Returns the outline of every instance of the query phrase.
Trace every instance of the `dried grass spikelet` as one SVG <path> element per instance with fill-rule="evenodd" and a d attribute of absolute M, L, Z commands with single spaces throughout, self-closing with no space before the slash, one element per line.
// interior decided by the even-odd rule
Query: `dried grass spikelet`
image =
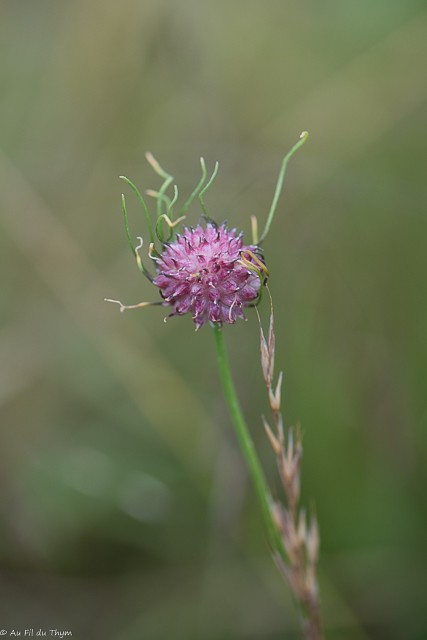
<path fill-rule="evenodd" d="M 270 291 L 266 285 L 270 298 L 270 313 L 268 337 L 265 337 L 259 314 L 261 365 L 274 425 L 273 429 L 263 415 L 262 417 L 264 428 L 276 458 L 279 472 L 286 498 L 286 506 L 276 501 L 271 505 L 273 518 L 280 533 L 287 556 L 287 561 L 278 553 L 274 553 L 275 560 L 300 605 L 305 635 L 308 640 L 319 640 L 323 637 L 321 623 L 319 598 L 316 571 L 319 554 L 319 533 L 316 516 L 312 514 L 308 523 L 305 509 L 299 508 L 301 463 L 303 450 L 301 429 L 298 425 L 296 429 L 290 428 L 285 439 L 281 409 L 281 389 L 283 378 L 281 371 L 274 386 L 275 341 L 273 303 Z"/>

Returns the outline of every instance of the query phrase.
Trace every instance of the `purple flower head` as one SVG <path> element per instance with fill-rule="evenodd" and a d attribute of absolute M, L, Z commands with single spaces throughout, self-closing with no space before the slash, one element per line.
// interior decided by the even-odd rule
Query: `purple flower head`
<path fill-rule="evenodd" d="M 125 176 L 121 176 L 136 195 L 141 206 L 147 223 L 149 242 L 148 256 L 155 263 L 156 275 L 152 275 L 145 265 L 141 252 L 144 243 L 142 237 L 138 236 L 138 246 L 134 245 L 128 222 L 125 197 L 122 193 L 122 208 L 124 225 L 128 241 L 140 272 L 159 289 L 162 301 L 125 305 L 119 300 L 108 298 L 104 300 L 120 305 L 120 312 L 155 305 L 170 306 L 172 310 L 168 317 L 191 313 L 197 330 L 207 322 L 220 326 L 224 323 L 234 324 L 237 318 L 244 318 L 244 307 L 257 305 L 261 298 L 262 288 L 269 276 L 260 247 L 268 233 L 276 210 L 288 161 L 307 139 L 308 133 L 303 131 L 299 140 L 283 159 L 273 199 L 262 234 L 258 236 L 258 222 L 255 216 L 251 216 L 253 244 L 244 246 L 242 233 L 237 234 L 236 229 L 229 229 L 225 223 L 219 226 L 208 216 L 204 201 L 204 195 L 215 179 L 219 166 L 217 162 L 209 179 L 204 159 L 200 158 L 202 173 L 201 179 L 175 217 L 174 208 L 178 200 L 178 186 L 173 185 L 173 199 L 166 194 L 174 178 L 164 170 L 150 152 L 145 155 L 153 170 L 164 180 L 159 190 L 147 190 L 146 194 L 156 199 L 156 219 L 154 223 L 143 197 L 137 187 Z M 200 223 L 194 228 L 184 228 L 182 234 L 174 235 L 176 225 L 186 218 L 189 208 L 197 196 L 206 222 L 205 228 Z"/>
<path fill-rule="evenodd" d="M 165 244 L 164 251 L 156 261 L 157 274 L 153 282 L 159 289 L 165 304 L 173 308 L 171 316 L 191 313 L 197 328 L 209 321 L 215 323 L 235 323 L 237 318 L 244 318 L 243 309 L 255 301 L 259 296 L 263 266 L 263 262 L 256 254 L 258 246 L 244 246 L 242 234 L 236 235 L 236 230 L 227 228 L 226 223 L 218 227 L 209 221 L 205 228 L 199 223 L 196 228 L 184 228 L 182 235 L 178 234 L 173 242 Z"/>

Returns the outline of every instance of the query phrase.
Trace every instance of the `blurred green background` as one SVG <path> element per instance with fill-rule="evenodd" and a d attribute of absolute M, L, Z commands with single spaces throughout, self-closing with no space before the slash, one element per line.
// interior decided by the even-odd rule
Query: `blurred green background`
<path fill-rule="evenodd" d="M 320 575 L 324 616 L 328 639 L 427 639 L 426 385 L 427 363 L 426 73 L 427 7 L 423 0 L 225 1 L 10 0 L 0 4 L 0 241 L 2 281 L 0 351 L 1 453 L 0 628 L 70 629 L 75 638 L 126 640 L 274 640 L 299 637 L 293 603 L 270 558 L 259 513 L 231 427 L 215 369 L 213 341 L 209 326 L 196 333 L 189 317 L 163 322 L 164 310 L 156 307 L 122 314 L 104 296 L 137 303 L 156 294 L 136 269 L 121 226 L 119 174 L 126 174 L 142 188 L 157 188 L 160 182 L 143 157 L 149 149 L 174 176 L 185 196 L 199 179 L 199 156 L 220 164 L 220 174 L 206 198 L 211 215 L 250 232 L 250 214 L 265 220 L 282 157 L 305 128 L 311 139 L 291 162 L 274 227 L 265 245 L 276 312 L 278 364 L 285 369 L 285 423 L 301 422 L 304 431 L 303 502 L 316 505 L 322 540 Z M 259 417 L 268 410 L 259 364 L 258 329 L 254 312 L 246 323 L 227 327 L 227 342 L 243 407 L 276 495 L 281 495 L 274 462 Z M 146 233 L 142 213 L 128 190 L 129 219 L 134 235 Z M 189 220 L 196 223 L 200 213 L 194 205 Z"/>

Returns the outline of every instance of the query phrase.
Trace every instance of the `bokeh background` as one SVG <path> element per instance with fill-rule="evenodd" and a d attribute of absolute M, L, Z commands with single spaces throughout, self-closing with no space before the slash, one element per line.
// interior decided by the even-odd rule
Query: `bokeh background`
<path fill-rule="evenodd" d="M 289 166 L 286 186 L 266 249 L 276 313 L 278 361 L 285 371 L 285 424 L 301 423 L 304 431 L 303 502 L 316 505 L 322 540 L 320 579 L 327 638 L 409 640 L 427 639 L 426 387 L 427 363 L 426 73 L 427 9 L 424 0 L 295 1 L 107 0 L 6 0 L 0 4 L 0 203 L 1 214 L 0 451 L 0 628 L 71 630 L 75 638 L 126 640 L 272 640 L 299 637 L 293 602 L 269 555 L 259 511 L 233 434 L 216 373 L 212 336 L 208 326 L 196 333 L 189 317 L 163 322 L 164 311 L 156 307 L 122 314 L 104 296 L 134 302 L 157 297 L 135 267 L 122 227 L 119 196 L 125 189 L 133 235 L 146 233 L 141 209 L 118 176 L 125 173 L 143 189 L 160 186 L 143 153 L 149 149 L 174 176 L 184 197 L 200 178 L 199 157 L 220 162 L 220 174 L 206 198 L 211 215 L 249 231 L 252 213 L 265 221 L 282 157 L 305 128 L 311 137 Z M 227 328 L 227 340 L 241 400 L 275 494 L 281 495 L 274 464 L 259 418 L 268 408 L 260 372 L 257 319 L 250 312 L 248 322 Z M 189 221 L 197 222 L 200 213 L 194 205 Z"/>

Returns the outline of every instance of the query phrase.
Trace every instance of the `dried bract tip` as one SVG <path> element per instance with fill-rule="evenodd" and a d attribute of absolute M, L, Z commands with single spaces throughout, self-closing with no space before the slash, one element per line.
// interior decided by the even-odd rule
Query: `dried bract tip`
<path fill-rule="evenodd" d="M 282 449 L 281 443 L 280 442 L 274 434 L 265 418 L 262 415 L 263 424 L 271 445 L 276 456 L 280 456 Z"/>
<path fill-rule="evenodd" d="M 281 389 L 283 377 L 283 373 L 280 371 L 277 384 L 274 392 L 271 387 L 268 389 L 269 399 L 270 406 L 273 412 L 278 413 L 281 407 Z"/>
<path fill-rule="evenodd" d="M 290 427 L 288 433 L 288 439 L 286 451 L 286 461 L 289 467 L 290 465 L 291 467 L 294 457 L 294 440 L 293 429 L 294 428 Z"/>
<path fill-rule="evenodd" d="M 273 307 L 271 293 L 270 295 L 270 305 L 271 303 L 270 312 L 269 332 L 268 339 L 268 349 L 270 356 L 270 372 L 271 380 L 273 379 L 274 373 L 275 348 L 274 318 Z M 270 293 L 268 287 L 267 285 L 268 292 Z"/>
<path fill-rule="evenodd" d="M 258 221 L 256 217 L 257 216 L 252 215 L 251 217 L 251 221 L 252 241 L 254 245 L 258 244 L 259 235 L 258 234 Z"/>
<path fill-rule="evenodd" d="M 146 152 L 145 156 L 147 161 L 153 169 L 157 174 L 164 178 L 169 178 L 172 177 L 168 175 L 166 171 L 162 169 L 159 162 L 156 160 L 151 152 Z"/>
<path fill-rule="evenodd" d="M 263 330 L 260 324 L 260 339 L 261 361 L 261 365 L 264 379 L 268 388 L 271 384 L 270 365 L 270 356 L 267 342 L 265 338 Z"/>
<path fill-rule="evenodd" d="M 279 531 L 283 534 L 285 527 L 285 519 L 283 506 L 277 501 L 271 504 L 271 511 L 275 524 Z"/>
<path fill-rule="evenodd" d="M 310 525 L 307 536 L 306 543 L 308 557 L 311 564 L 314 565 L 317 563 L 319 554 L 320 539 L 317 518 L 313 515 L 310 520 Z"/>
<path fill-rule="evenodd" d="M 300 514 L 299 512 L 298 527 L 298 535 L 300 542 L 300 543 L 305 544 L 307 533 L 307 529 L 306 514 L 305 509 L 301 509 Z"/>
<path fill-rule="evenodd" d="M 124 312 L 126 310 L 140 308 L 144 307 L 158 305 L 162 303 L 156 302 L 143 302 L 131 305 L 124 305 L 121 301 L 112 299 L 104 298 L 104 301 L 112 303 L 117 304 L 120 306 L 120 312 Z"/>

